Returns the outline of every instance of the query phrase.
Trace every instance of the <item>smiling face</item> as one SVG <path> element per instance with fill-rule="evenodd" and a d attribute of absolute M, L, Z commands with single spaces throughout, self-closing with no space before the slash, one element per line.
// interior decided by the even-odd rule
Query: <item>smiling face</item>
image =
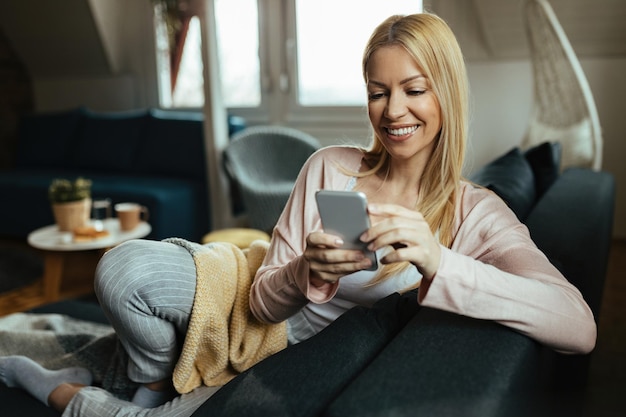
<path fill-rule="evenodd" d="M 368 99 L 368 111 L 370 120 L 376 135 L 393 160 L 406 162 L 415 161 L 424 165 L 432 153 L 442 125 L 441 110 L 438 100 L 431 88 L 430 82 L 422 72 L 415 61 L 403 47 L 395 45 L 380 47 L 371 56 L 366 67 Z"/>

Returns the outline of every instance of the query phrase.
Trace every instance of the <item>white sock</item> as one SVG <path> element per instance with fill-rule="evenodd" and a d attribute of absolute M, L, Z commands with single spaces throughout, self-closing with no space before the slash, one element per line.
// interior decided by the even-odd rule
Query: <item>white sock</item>
<path fill-rule="evenodd" d="M 152 390 L 145 386 L 146 385 L 141 385 L 137 390 L 133 396 L 132 403 L 144 408 L 154 408 L 159 406 L 173 399 L 177 394 L 171 389 L 163 391 L 158 391 Z"/>
<path fill-rule="evenodd" d="M 0 380 L 9 387 L 14 387 L 24 389 L 44 404 L 48 405 L 48 397 L 53 390 L 63 383 L 69 383 L 82 384 L 87 386 L 92 383 L 92 375 L 90 371 L 84 368 L 74 367 L 57 370 L 48 370 L 32 360 L 23 356 L 8 356 L 6 357 L 0 357 Z"/>

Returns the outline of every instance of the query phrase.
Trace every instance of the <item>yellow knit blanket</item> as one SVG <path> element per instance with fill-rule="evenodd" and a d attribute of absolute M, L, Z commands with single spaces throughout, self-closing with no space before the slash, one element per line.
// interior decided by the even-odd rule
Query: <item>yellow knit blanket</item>
<path fill-rule="evenodd" d="M 174 371 L 173 378 L 174 386 L 179 393 L 187 393 L 201 385 L 214 386 L 223 385 L 240 373 L 246 370 L 261 360 L 287 347 L 286 323 L 271 325 L 260 322 L 251 314 L 249 306 L 249 293 L 251 284 L 256 272 L 263 260 L 269 244 L 263 241 L 256 241 L 245 251 L 230 243 L 214 243 L 203 245 L 176 238 L 166 240 L 184 247 L 192 254 L 197 272 L 196 291 L 189 326 L 181 354 Z"/>

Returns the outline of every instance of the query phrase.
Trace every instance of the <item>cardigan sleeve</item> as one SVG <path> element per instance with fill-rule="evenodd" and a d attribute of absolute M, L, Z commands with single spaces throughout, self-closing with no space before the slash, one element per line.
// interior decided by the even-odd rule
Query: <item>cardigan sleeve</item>
<path fill-rule="evenodd" d="M 439 269 L 435 277 L 429 282 L 423 281 L 417 297 L 422 305 L 476 318 L 497 321 L 563 353 L 588 353 L 594 348 L 596 339 L 596 325 L 591 311 L 580 293 L 549 261 L 533 242 L 525 225 L 521 223 L 503 201 L 489 191 L 466 184 L 457 213 L 457 231 L 451 249 L 443 248 Z"/>
<path fill-rule="evenodd" d="M 306 238 L 311 232 L 322 229 L 315 199 L 315 192 L 320 189 L 345 189 L 350 177 L 340 171 L 337 166 L 342 166 L 350 170 L 357 171 L 362 160 L 362 152 L 356 148 L 334 146 L 321 149 L 311 156 L 304 165 L 297 179 L 292 192 L 273 232 L 270 247 L 263 264 L 259 269 L 251 288 L 250 299 L 251 310 L 258 319 L 265 322 L 279 322 L 287 319 L 297 312 L 309 302 L 324 303 L 331 299 L 337 292 L 338 284 L 328 284 L 318 288 L 309 284 L 309 264 L 303 256 L 306 245 Z"/>

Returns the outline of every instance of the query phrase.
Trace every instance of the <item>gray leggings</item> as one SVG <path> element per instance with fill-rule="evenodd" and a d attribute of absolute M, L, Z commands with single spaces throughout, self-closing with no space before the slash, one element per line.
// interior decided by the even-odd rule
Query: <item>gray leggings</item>
<path fill-rule="evenodd" d="M 131 380 L 140 383 L 156 382 L 171 377 L 187 329 L 195 292 L 196 271 L 193 259 L 186 249 L 170 243 L 145 240 L 133 240 L 120 245 L 105 254 L 97 267 L 95 278 L 95 291 L 105 312 L 129 356 L 128 375 Z M 152 409 L 143 409 L 131 403 L 117 399 L 102 389 L 91 387 L 83 389 L 74 397 L 62 416 L 189 416 L 218 389 L 203 386 L 160 407 Z"/>

